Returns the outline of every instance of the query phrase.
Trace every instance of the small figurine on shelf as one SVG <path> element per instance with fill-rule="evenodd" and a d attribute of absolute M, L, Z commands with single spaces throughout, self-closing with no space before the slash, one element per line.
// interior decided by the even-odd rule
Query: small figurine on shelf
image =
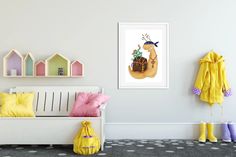
<path fill-rule="evenodd" d="M 15 69 L 11 69 L 10 74 L 10 76 L 17 76 L 17 70 Z"/>
<path fill-rule="evenodd" d="M 64 72 L 63 68 L 58 68 L 58 75 L 62 76 L 63 74 L 64 76 Z"/>

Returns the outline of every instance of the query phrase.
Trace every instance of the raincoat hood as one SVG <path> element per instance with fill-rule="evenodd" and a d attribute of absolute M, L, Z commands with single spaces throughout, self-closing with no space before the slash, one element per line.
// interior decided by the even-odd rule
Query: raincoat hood
<path fill-rule="evenodd" d="M 217 63 L 225 61 L 224 60 L 223 56 L 220 55 L 213 51 L 210 51 L 208 54 L 201 59 L 200 58 L 200 63 L 208 62 L 213 63 Z"/>

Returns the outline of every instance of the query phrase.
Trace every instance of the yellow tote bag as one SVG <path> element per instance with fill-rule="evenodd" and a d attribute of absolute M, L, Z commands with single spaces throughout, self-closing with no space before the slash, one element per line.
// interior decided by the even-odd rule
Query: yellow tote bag
<path fill-rule="evenodd" d="M 74 140 L 73 151 L 78 154 L 85 155 L 89 155 L 94 154 L 98 152 L 100 148 L 100 141 L 96 134 L 94 130 L 91 126 L 91 122 L 87 121 L 82 121 L 81 123 L 82 127 L 75 137 Z"/>

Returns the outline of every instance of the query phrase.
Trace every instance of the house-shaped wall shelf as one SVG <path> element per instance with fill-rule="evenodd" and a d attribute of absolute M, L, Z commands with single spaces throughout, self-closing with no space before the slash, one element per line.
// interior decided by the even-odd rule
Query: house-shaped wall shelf
<path fill-rule="evenodd" d="M 49 77 L 70 77 L 70 60 L 65 57 L 62 55 L 58 53 L 56 53 L 54 54 L 47 59 L 46 59 L 45 63 L 46 67 L 46 76 Z"/>
<path fill-rule="evenodd" d="M 27 53 L 24 59 L 24 76 L 27 77 L 33 77 L 34 75 L 34 64 L 35 60 L 32 54 L 31 53 Z"/>
<path fill-rule="evenodd" d="M 71 77 L 83 77 L 84 76 L 84 72 L 83 65 L 80 61 L 76 60 L 77 61 L 73 61 L 71 64 Z"/>
<path fill-rule="evenodd" d="M 31 53 L 27 53 L 24 58 L 18 51 L 13 49 L 4 56 L 3 61 L 3 76 L 6 77 L 83 77 L 84 75 L 84 64 L 82 63 L 78 60 L 71 62 L 69 59 L 58 53 L 56 53 L 52 55 L 44 61 L 45 60 L 40 60 L 35 63 L 35 61 L 34 57 Z"/>
<path fill-rule="evenodd" d="M 36 62 L 35 67 L 35 76 L 38 77 L 44 77 L 45 75 L 45 62 L 43 60 L 39 60 L 41 61 Z"/>
<path fill-rule="evenodd" d="M 3 76 L 6 77 L 22 77 L 23 75 L 23 57 L 18 51 L 13 49 L 14 50 L 12 50 L 4 56 L 3 61 Z"/>

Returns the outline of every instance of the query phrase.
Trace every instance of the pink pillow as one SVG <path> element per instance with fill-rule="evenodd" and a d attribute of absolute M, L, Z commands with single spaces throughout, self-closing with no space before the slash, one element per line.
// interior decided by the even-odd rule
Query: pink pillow
<path fill-rule="evenodd" d="M 101 104 L 107 102 L 109 98 L 109 97 L 103 94 L 99 93 L 88 93 L 82 92 L 80 93 L 79 93 L 74 104 L 71 112 L 69 116 L 74 117 L 98 117 L 100 116 L 100 112 L 99 108 Z"/>

